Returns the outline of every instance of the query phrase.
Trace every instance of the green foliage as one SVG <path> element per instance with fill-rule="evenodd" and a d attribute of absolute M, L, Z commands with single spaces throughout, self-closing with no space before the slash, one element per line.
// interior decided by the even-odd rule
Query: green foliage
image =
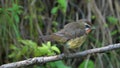
<path fill-rule="evenodd" d="M 52 22 L 53 24 L 53 29 L 52 27 L 53 31 L 53 32 L 57 32 L 56 26 L 58 26 L 58 22 L 54 21 Z"/>
<path fill-rule="evenodd" d="M 61 10 L 65 13 L 66 12 L 67 4 L 67 0 L 57 0 L 57 1 L 60 6 Z"/>
<path fill-rule="evenodd" d="M 107 17 L 108 22 L 113 25 L 116 25 L 118 21 L 118 19 L 117 18 L 113 16 L 108 16 L 110 17 Z M 110 32 L 112 33 L 111 34 L 112 36 L 117 34 L 118 32 L 118 30 L 114 30 Z"/>
<path fill-rule="evenodd" d="M 20 6 L 17 4 L 12 4 L 12 7 L 6 8 L 0 8 L 0 13 L 3 14 L 7 14 L 9 17 L 9 13 L 11 17 L 14 17 L 12 18 L 16 21 L 15 22 L 19 23 L 19 14 L 23 13 L 22 12 L 21 8 L 22 10 L 22 6 Z"/>
<path fill-rule="evenodd" d="M 32 55 L 33 57 L 36 56 L 44 56 L 55 55 L 57 52 L 59 55 L 60 51 L 55 45 L 53 45 L 49 42 L 48 41 L 45 45 L 43 42 L 42 46 L 38 46 L 37 43 L 34 42 L 30 40 L 19 40 L 19 41 L 21 44 L 22 45 L 21 48 L 16 47 L 15 45 L 11 45 L 10 49 L 13 50 L 11 54 L 9 54 L 9 58 L 14 58 L 16 55 L 16 59 L 20 59 L 20 57 L 24 56 L 28 57 Z"/>
<path fill-rule="evenodd" d="M 22 7 L 20 5 L 16 4 L 12 4 L 12 7 L 4 8 L 0 8 L 1 17 L 0 22 L 3 22 L 0 24 L 6 23 L 8 24 L 4 25 L 4 27 L 8 25 L 8 27 L 9 25 L 11 29 L 13 29 L 17 38 L 20 38 L 20 36 L 18 24 L 20 21 L 19 15 L 22 13 Z M 7 30 L 6 29 L 6 31 L 7 31 Z"/>
<path fill-rule="evenodd" d="M 95 19 L 96 17 L 97 16 L 93 15 L 92 14 L 91 19 Z"/>
<path fill-rule="evenodd" d="M 66 12 L 67 6 L 67 1 L 65 0 L 57 0 L 58 6 L 52 8 L 51 12 L 52 14 L 56 14 L 59 9 L 64 13 Z"/>
<path fill-rule="evenodd" d="M 55 46 L 57 45 L 51 45 L 50 41 L 49 43 L 48 41 L 45 45 L 43 42 L 42 47 L 37 48 L 39 49 L 34 51 L 38 52 L 37 51 L 39 51 L 40 54 L 38 55 L 37 54 L 36 52 L 35 57 L 36 56 L 49 55 L 55 55 L 56 53 L 60 53 L 60 50 Z"/>
<path fill-rule="evenodd" d="M 118 20 L 118 19 L 112 16 L 108 16 L 110 17 L 107 17 L 108 22 L 110 22 L 112 24 L 117 24 Z"/>
<path fill-rule="evenodd" d="M 56 61 L 54 62 L 49 62 L 48 64 L 50 68 L 71 68 L 67 66 L 61 61 Z"/>
<path fill-rule="evenodd" d="M 19 14 L 23 13 L 22 12 L 21 8 L 23 7 L 16 4 L 13 4 L 12 7 L 7 9 L 8 11 L 8 12 L 12 13 L 13 18 L 17 24 L 18 22 L 19 24 Z"/>
<path fill-rule="evenodd" d="M 0 54 L 5 53 L 7 53 L 6 55 L 6 59 L 8 59 L 8 53 L 10 51 L 9 47 L 11 43 L 16 43 L 17 45 L 16 39 L 19 39 L 20 37 L 19 27 L 20 17 L 19 16 L 22 12 L 22 7 L 20 5 L 13 3 L 11 4 L 10 0 L 9 3 L 9 4 L 2 5 L 5 7 L 0 7 L 0 34 L 1 38 L 0 39 L 1 43 L 0 41 L 1 46 L 0 47 L 1 47 L 1 51 Z M 18 49 L 17 48 L 19 47 L 10 47 L 12 48 L 17 51 L 16 52 L 16 53 L 11 54 L 10 57 L 15 57 L 16 55 L 16 58 L 19 58 L 19 55 L 21 55 Z M 1 62 L 2 63 L 3 63 L 2 60 L 0 60 Z M 4 60 L 7 61 L 9 60 Z M 16 54 L 17 52 L 17 56 Z M 1 55 L 0 59 L 1 57 L 2 57 Z M 7 4 L 7 1 L 6 2 Z"/>
<path fill-rule="evenodd" d="M 112 36 L 117 34 L 118 30 L 115 30 L 111 32 L 111 34 Z"/>
<path fill-rule="evenodd" d="M 56 14 L 59 8 L 57 7 L 53 7 L 51 11 L 52 14 Z"/>
<path fill-rule="evenodd" d="M 78 68 L 95 68 L 95 66 L 92 60 L 86 60 L 84 61 L 80 64 Z"/>
<path fill-rule="evenodd" d="M 0 8 L 0 14 L 3 14 L 5 10 L 4 8 Z"/>
<path fill-rule="evenodd" d="M 76 8 L 74 5 L 78 6 L 80 10 L 81 10 L 85 13 L 86 17 L 88 14 L 86 14 L 88 10 L 87 5 L 92 3 L 88 3 L 92 1 L 92 0 L 83 1 L 79 0 L 79 1 L 74 0 L 70 1 L 74 4 L 69 4 L 68 8 L 67 5 L 67 0 L 51 0 L 47 1 L 43 0 L 35 0 L 37 1 L 30 0 L 26 1 L 18 0 L 3 0 L 6 2 L 2 2 L 1 0 L 0 13 L 0 49 L 0 64 L 1 64 L 13 61 L 14 59 L 16 62 L 16 58 L 23 60 L 22 57 L 27 57 L 40 56 L 38 55 L 43 56 L 51 54 L 52 56 L 53 52 L 54 54 L 58 53 L 53 50 L 57 51 L 57 49 L 53 47 L 54 45 L 51 44 L 51 48 L 47 46 L 47 43 L 45 44 L 46 46 L 35 44 L 29 45 L 21 42 L 16 39 L 23 37 L 24 38 L 34 39 L 32 40 L 36 41 L 40 38 L 37 37 L 41 34 L 46 34 L 49 32 L 51 32 L 51 30 L 47 30 L 47 29 L 49 26 L 44 23 L 46 23 L 46 19 L 49 19 L 53 21 L 52 24 L 53 27 L 51 29 L 55 32 L 63 26 L 60 25 L 58 26 L 56 21 L 61 22 L 59 21 L 76 20 L 76 11 L 78 14 L 79 19 L 81 19 L 81 15 L 82 13 L 78 10 L 76 10 Z M 120 38 L 119 33 L 120 35 L 120 30 L 119 28 L 120 24 L 118 18 L 119 20 L 120 15 L 119 14 L 119 2 L 114 2 L 115 5 L 112 9 L 111 5 L 107 5 L 110 3 L 108 1 L 103 7 L 98 4 L 104 2 L 104 0 L 97 1 L 97 0 L 94 2 L 98 8 L 97 8 L 104 17 L 101 17 L 105 20 L 108 20 L 104 22 L 106 23 L 101 25 L 101 22 L 96 22 L 100 20 L 102 20 L 100 16 L 99 18 L 97 11 L 96 13 L 96 8 L 89 9 L 93 11 L 90 11 L 91 14 L 92 12 L 92 17 L 91 17 L 93 25 L 98 27 L 96 31 L 95 29 L 95 32 L 91 32 L 91 36 L 86 40 L 85 46 L 82 46 L 81 51 L 84 50 L 86 50 L 90 48 L 94 48 L 104 46 L 111 43 L 111 40 L 114 44 L 115 43 L 119 42 Z M 119 52 L 120 52 L 119 49 L 116 53 L 116 49 L 114 52 L 110 51 L 110 53 L 113 55 L 109 55 L 109 53 L 106 53 L 106 55 L 111 61 L 105 61 L 108 59 L 103 57 L 105 56 L 95 56 L 95 60 L 102 58 L 102 60 L 95 61 L 95 66 L 98 66 L 98 68 L 102 68 L 100 67 L 102 66 L 99 61 L 103 62 L 103 67 L 107 66 L 109 66 L 105 68 L 109 68 L 112 67 L 112 68 L 116 67 L 120 68 L 119 61 L 120 61 L 118 58 L 120 57 Z M 69 13 L 67 13 L 63 18 L 63 15 L 57 15 L 58 11 L 65 13 L 67 8 L 69 9 Z M 44 64 L 41 68 L 47 68 Z M 8 55 L 12 58 L 12 59 L 9 60 Z M 56 4 L 53 7 L 53 3 L 58 3 Z M 108 35 L 108 32 L 110 32 L 111 36 Z M 50 53 L 48 52 L 47 54 L 47 50 L 49 49 Z M 56 66 L 56 65 L 53 61 L 53 65 Z M 116 8 L 116 10 L 110 10 L 113 9 Z M 108 62 L 112 64 L 110 64 L 108 65 Z M 48 13 L 51 11 L 51 14 Z M 117 0 L 113 0 L 113 2 L 115 1 Z M 11 46 L 10 48 L 10 44 L 12 44 Z M 74 62 L 77 63 L 78 61 Z M 77 64 L 73 65 L 76 66 Z M 63 24 L 61 23 L 60 23 L 58 24 Z M 105 11 L 108 10 L 110 11 Z M 105 30 L 104 28 L 105 26 Z"/>

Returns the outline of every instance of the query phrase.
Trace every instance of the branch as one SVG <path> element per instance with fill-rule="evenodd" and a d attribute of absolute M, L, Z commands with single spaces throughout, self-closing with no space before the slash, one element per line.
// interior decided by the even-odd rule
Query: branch
<path fill-rule="evenodd" d="M 91 49 L 80 52 L 69 54 L 65 55 L 67 54 L 62 54 L 53 56 L 45 57 L 38 57 L 32 58 L 25 60 L 11 63 L 5 64 L 0 66 L 0 68 L 15 68 L 19 67 L 26 66 L 34 64 L 39 64 L 37 63 L 42 64 L 47 62 L 59 60 L 72 58 L 79 57 L 79 58 L 85 56 L 89 54 L 98 53 L 104 53 L 106 51 L 114 50 L 120 48 L 120 43 L 116 43 L 118 44 L 114 44 L 99 48 Z"/>

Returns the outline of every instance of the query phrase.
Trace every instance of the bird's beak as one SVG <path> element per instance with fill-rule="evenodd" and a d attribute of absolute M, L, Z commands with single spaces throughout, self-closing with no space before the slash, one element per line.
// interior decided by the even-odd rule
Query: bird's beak
<path fill-rule="evenodd" d="M 84 29 L 86 30 L 86 34 L 90 33 L 91 31 L 95 30 L 95 29 L 94 25 L 93 27 Z"/>

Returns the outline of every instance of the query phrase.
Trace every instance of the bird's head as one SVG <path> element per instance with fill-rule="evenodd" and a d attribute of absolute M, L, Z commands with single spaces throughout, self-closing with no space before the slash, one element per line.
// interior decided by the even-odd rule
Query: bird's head
<path fill-rule="evenodd" d="M 93 26 L 92 27 L 92 23 L 86 19 L 81 19 L 81 21 L 84 26 L 86 34 L 90 33 L 90 32 L 96 28 Z"/>

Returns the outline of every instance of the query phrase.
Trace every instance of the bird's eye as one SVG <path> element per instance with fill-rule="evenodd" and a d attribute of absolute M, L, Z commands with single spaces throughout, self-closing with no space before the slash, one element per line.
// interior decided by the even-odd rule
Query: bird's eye
<path fill-rule="evenodd" d="M 90 28 L 90 25 L 85 25 L 86 28 Z"/>

